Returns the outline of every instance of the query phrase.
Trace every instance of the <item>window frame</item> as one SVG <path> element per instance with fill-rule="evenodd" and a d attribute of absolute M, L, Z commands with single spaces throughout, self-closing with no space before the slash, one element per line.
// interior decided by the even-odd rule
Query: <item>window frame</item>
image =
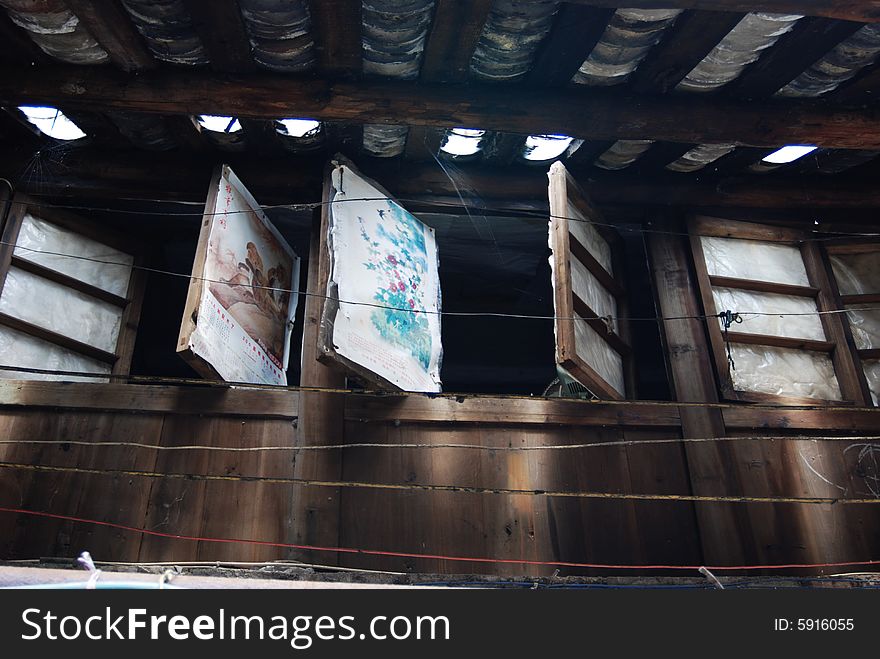
<path fill-rule="evenodd" d="M 826 339 L 822 341 L 729 331 L 727 335 L 730 342 L 825 353 L 830 357 L 841 394 L 841 400 L 779 395 L 735 389 L 728 361 L 725 337 L 719 318 L 712 291 L 713 287 L 736 288 L 753 292 L 773 293 L 813 299 L 819 312 L 838 311 L 842 309 L 827 256 L 815 241 L 807 240 L 809 234 L 799 229 L 750 222 L 743 219 L 734 220 L 697 214 L 688 218 L 688 234 L 700 299 L 702 303 L 717 378 L 722 398 L 729 401 L 791 405 L 847 405 L 872 406 L 870 395 L 861 365 L 857 360 L 851 334 L 843 313 L 822 313 L 820 319 Z M 709 274 L 701 240 L 702 236 L 752 240 L 796 246 L 800 251 L 810 286 L 801 286 L 756 280 L 728 278 Z"/>
<path fill-rule="evenodd" d="M 831 262 L 830 257 L 837 254 L 876 253 L 880 259 L 880 240 L 860 238 L 856 240 L 850 239 L 837 239 L 829 241 L 824 245 L 823 254 L 828 274 L 832 294 L 839 309 L 846 309 L 849 305 L 865 304 L 880 304 L 880 292 L 854 295 L 842 295 Z M 873 400 L 864 370 L 864 360 L 880 360 L 880 348 L 859 349 L 856 345 L 850 325 L 848 313 L 841 313 L 844 329 L 851 352 L 857 364 L 857 372 L 863 388 L 866 393 L 867 405 L 873 405 Z"/>
<path fill-rule="evenodd" d="M 110 376 L 129 376 L 144 297 L 147 273 L 138 267 L 143 265 L 143 255 L 136 242 L 120 233 L 81 216 L 56 208 L 43 205 L 27 195 L 17 194 L 12 198 L 11 206 L 2 230 L 2 243 L 0 247 L 0 296 L 3 292 L 8 272 L 13 266 L 63 286 L 116 306 L 122 310 L 119 333 L 114 352 L 108 352 L 46 328 L 0 313 L 0 324 L 84 356 L 111 366 Z M 24 219 L 28 215 L 132 255 L 134 259 L 126 295 L 122 297 L 70 276 L 18 257 L 14 253 Z M 96 381 L 104 377 L 95 374 Z"/>
<path fill-rule="evenodd" d="M 621 236 L 606 226 L 603 217 L 562 163 L 558 161 L 551 166 L 549 174 L 550 238 L 555 282 L 553 288 L 555 316 L 556 362 L 595 395 L 613 400 L 634 399 L 636 394 L 628 316 L 627 292 L 621 277 L 625 270 Z M 619 392 L 577 353 L 574 316 L 578 315 L 621 357 L 625 392 Z M 572 290 L 571 259 L 577 259 L 598 281 L 601 286 L 615 299 L 617 310 L 617 331 L 609 327 L 595 311 Z M 586 219 L 596 222 L 592 226 L 610 246 L 613 275 L 569 231 L 567 215 L 569 204 L 575 206 Z"/>

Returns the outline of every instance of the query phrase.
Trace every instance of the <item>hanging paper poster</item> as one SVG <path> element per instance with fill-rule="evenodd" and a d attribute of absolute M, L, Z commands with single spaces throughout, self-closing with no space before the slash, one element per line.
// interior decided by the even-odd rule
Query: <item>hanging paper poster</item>
<path fill-rule="evenodd" d="M 328 244 L 330 271 L 322 330 L 324 354 L 377 385 L 409 391 L 439 392 L 442 351 L 440 324 L 441 297 L 438 270 L 438 254 L 434 231 L 347 165 L 338 165 L 333 169 Z"/>
<path fill-rule="evenodd" d="M 232 382 L 285 385 L 291 329 L 296 308 L 299 280 L 300 260 L 262 211 L 255 200 L 227 165 L 212 182 L 202 224 L 198 248 L 177 350 L 202 375 Z"/>

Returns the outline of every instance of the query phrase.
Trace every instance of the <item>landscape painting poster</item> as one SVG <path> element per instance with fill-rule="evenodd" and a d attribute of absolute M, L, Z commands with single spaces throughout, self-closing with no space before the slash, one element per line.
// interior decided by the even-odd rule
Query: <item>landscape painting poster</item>
<path fill-rule="evenodd" d="M 270 222 L 252 196 L 228 167 L 223 167 L 209 192 L 178 350 L 200 373 L 232 382 L 285 385 L 291 330 L 296 307 L 299 282 L 300 259 Z"/>
<path fill-rule="evenodd" d="M 418 392 L 437 392 L 441 391 L 440 370 L 442 355 L 440 312 L 441 305 L 438 254 L 434 231 L 347 165 L 339 165 L 333 169 L 329 229 L 330 277 L 328 282 L 324 329 L 327 334 L 324 352 L 374 383 L 385 387 Z"/>

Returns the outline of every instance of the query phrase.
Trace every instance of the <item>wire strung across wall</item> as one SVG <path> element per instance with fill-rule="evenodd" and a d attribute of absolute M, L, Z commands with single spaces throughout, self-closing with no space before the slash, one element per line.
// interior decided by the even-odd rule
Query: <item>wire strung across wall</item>
<path fill-rule="evenodd" d="M 686 232 L 633 226 L 606 222 L 599 222 L 588 218 L 557 215 L 539 210 L 508 208 L 495 208 L 480 206 L 471 207 L 466 204 L 452 201 L 432 200 L 431 205 L 451 208 L 521 216 L 517 219 L 533 219 L 543 221 L 550 219 L 558 219 L 636 233 L 690 237 L 692 234 Z M 106 212 L 119 214 L 144 215 L 163 217 L 203 217 L 249 213 L 248 209 L 210 212 L 187 212 L 149 211 L 78 205 L 13 201 L 9 204 L 30 207 Z M 293 204 L 272 204 L 256 205 L 260 210 L 290 210 L 296 212 L 312 210 L 337 203 L 375 201 L 386 201 L 388 197 L 363 197 Z M 846 238 L 880 238 L 880 232 L 859 232 L 837 231 L 821 232 L 813 231 L 813 235 L 790 241 L 794 243 L 825 242 Z M 178 205 L 188 205 L 205 206 L 200 202 L 186 202 L 164 199 L 150 199 L 141 201 L 168 203 Z M 740 240 L 762 242 L 761 238 L 747 236 L 736 238 Z M 396 201 L 420 203 L 419 199 L 400 198 Z M 747 220 L 737 220 L 743 222 L 750 222 Z"/>
<path fill-rule="evenodd" d="M 860 442 L 845 449 L 856 448 L 863 450 L 873 448 L 880 449 L 880 444 L 865 444 L 880 440 L 880 435 L 831 436 L 792 435 L 736 436 L 691 438 L 659 438 L 550 445 L 506 446 L 441 442 L 437 443 L 380 443 L 376 442 L 331 444 L 318 444 L 235 447 L 208 445 L 160 445 L 126 441 L 106 440 L 96 441 L 74 440 L 10 439 L 0 440 L 0 445 L 60 446 L 64 447 L 79 446 L 94 448 L 128 447 L 159 451 L 267 452 L 277 451 L 294 452 L 323 451 L 354 449 L 457 449 L 502 452 L 560 451 L 661 445 L 665 444 L 735 442 L 749 441 L 754 442 L 820 441 L 827 442 Z"/>
<path fill-rule="evenodd" d="M 344 300 L 324 294 L 287 288 L 246 284 L 235 284 L 224 281 L 135 264 L 125 263 L 47 250 L 41 250 L 17 245 L 7 241 L 0 241 L 0 245 L 33 253 L 87 261 L 104 265 L 120 266 L 162 275 L 209 283 L 219 283 L 231 286 L 242 286 L 247 288 L 337 301 L 341 304 L 374 308 L 419 314 L 453 317 L 485 317 L 540 320 L 584 320 L 578 316 L 566 316 L 531 314 L 518 314 L 483 311 L 470 312 L 442 311 L 435 311 L 404 307 L 398 307 L 369 302 Z M 715 315 L 697 314 L 666 317 L 631 317 L 607 315 L 602 319 L 635 322 L 667 322 L 689 320 L 721 319 L 728 314 L 733 314 L 747 321 L 749 316 L 789 317 L 794 316 L 818 316 L 848 313 L 847 308 L 810 312 L 772 312 L 727 310 Z M 862 307 L 859 311 L 880 311 L 880 307 Z"/>
<path fill-rule="evenodd" d="M 555 399 L 514 394 L 485 393 L 434 393 L 374 390 L 312 386 L 259 384 L 211 379 L 185 378 L 170 376 L 148 376 L 37 368 L 11 365 L 0 365 L 0 371 L 101 380 L 121 380 L 130 383 L 164 385 L 197 385 L 201 386 L 269 391 L 287 391 L 303 393 L 320 393 L 354 395 L 381 398 L 423 397 L 432 399 L 453 400 L 459 403 L 469 399 L 481 400 L 494 399 L 517 401 L 560 401 L 567 405 L 606 406 L 686 408 L 735 409 L 743 408 L 741 404 L 717 402 L 662 401 L 652 400 L 579 399 L 577 398 Z M 880 407 L 859 408 L 851 406 L 838 406 L 823 404 L 763 404 L 748 404 L 748 410 L 758 410 L 811 411 L 880 414 Z"/>
<path fill-rule="evenodd" d="M 512 558 L 473 557 L 346 547 L 333 547 L 287 543 L 254 539 L 230 538 L 176 534 L 111 522 L 42 511 L 36 511 L 15 507 L 0 506 L 0 512 L 99 526 L 137 533 L 147 536 L 183 541 L 228 544 L 239 544 L 305 551 L 385 557 L 434 560 L 465 563 L 522 565 L 548 567 L 612 570 L 649 570 L 698 571 L 702 566 L 714 572 L 795 569 L 814 569 L 880 565 L 880 560 L 869 559 L 865 560 L 817 563 L 800 563 L 749 565 L 717 565 L 713 566 L 650 564 L 641 565 L 625 564 L 607 564 L 565 561 L 546 561 Z"/>
<path fill-rule="evenodd" d="M 387 483 L 323 480 L 281 477 L 243 476 L 224 474 L 202 474 L 95 468 L 53 466 L 0 461 L 0 469 L 6 469 L 50 473 L 69 473 L 91 475 L 138 477 L 143 478 L 210 482 L 214 481 L 260 483 L 309 487 L 342 488 L 400 491 L 447 492 L 490 495 L 517 496 L 532 496 L 597 500 L 650 501 L 710 503 L 831 505 L 880 505 L 880 498 L 831 497 L 752 496 L 742 495 L 728 496 L 716 495 L 624 493 L 614 492 L 564 491 L 536 489 L 494 488 L 443 484 Z"/>

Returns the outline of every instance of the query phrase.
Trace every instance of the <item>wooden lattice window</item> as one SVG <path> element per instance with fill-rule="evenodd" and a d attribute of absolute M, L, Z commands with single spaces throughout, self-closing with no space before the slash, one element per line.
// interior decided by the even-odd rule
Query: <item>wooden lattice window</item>
<path fill-rule="evenodd" d="M 0 247 L 0 364 L 28 369 L 122 375 L 129 373 L 143 297 L 144 272 L 133 267 L 139 262 L 134 244 L 121 235 L 75 215 L 39 204 L 23 196 L 17 196 L 6 219 Z M 100 381 L 100 378 L 8 370 L 0 372 L 0 377 L 16 379 L 42 379 Z"/>
<path fill-rule="evenodd" d="M 827 401 L 866 404 L 866 389 L 849 341 L 839 304 L 829 276 L 828 264 L 819 245 L 800 230 L 706 217 L 695 217 L 690 221 L 691 247 L 716 368 L 723 396 L 730 400 L 800 404 Z M 720 315 L 728 311 L 737 313 L 742 321 L 726 326 Z"/>
<path fill-rule="evenodd" d="M 825 246 L 832 275 L 832 285 L 840 305 L 847 310 L 845 327 L 860 367 L 859 373 L 874 404 L 880 404 L 880 326 L 880 258 L 880 242 L 874 241 L 868 242 L 863 239 L 858 241 L 853 240 L 829 242 Z"/>
<path fill-rule="evenodd" d="M 608 229 L 602 217 L 561 163 L 551 166 L 549 179 L 551 265 L 553 276 L 557 365 L 599 398 L 620 399 L 634 396 L 630 344 L 628 337 L 626 296 L 623 282 L 622 242 L 619 235 Z"/>

